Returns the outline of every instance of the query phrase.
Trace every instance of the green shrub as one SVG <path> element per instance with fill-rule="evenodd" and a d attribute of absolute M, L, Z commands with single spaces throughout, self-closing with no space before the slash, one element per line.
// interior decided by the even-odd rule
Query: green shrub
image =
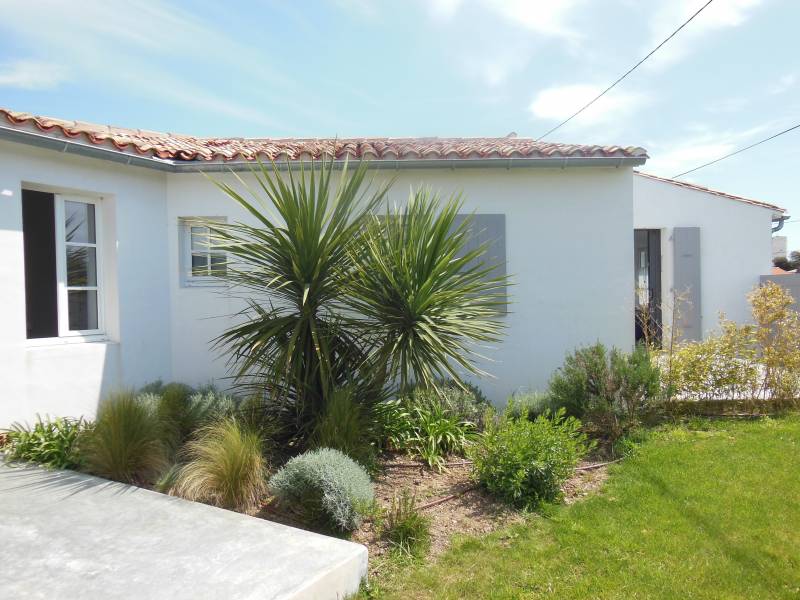
<path fill-rule="evenodd" d="M 577 350 L 566 358 L 565 363 L 552 377 L 549 388 L 549 403 L 554 409 L 563 408 L 567 415 L 582 419 L 592 434 L 613 442 L 631 427 L 636 426 L 650 405 L 660 396 L 660 372 L 658 366 L 652 361 L 646 348 L 639 346 L 630 354 L 626 354 L 615 348 L 608 352 L 603 344 L 598 344 Z"/>
<path fill-rule="evenodd" d="M 111 394 L 100 405 L 95 423 L 79 438 L 78 447 L 86 468 L 90 473 L 125 483 L 148 483 L 157 479 L 168 466 L 168 450 L 163 440 L 163 425 L 157 414 L 157 407 L 150 396 L 136 397 L 132 391 Z"/>
<path fill-rule="evenodd" d="M 383 438 L 388 449 L 407 452 L 411 455 L 419 457 L 432 467 L 441 468 L 448 454 L 463 454 L 476 429 L 475 423 L 461 419 L 458 415 L 444 404 L 440 396 L 432 391 L 421 392 L 417 390 L 412 396 L 399 400 L 394 400 L 381 403 L 376 410 Z"/>
<path fill-rule="evenodd" d="M 424 555 L 430 546 L 430 518 L 422 513 L 416 506 L 416 496 L 404 488 L 400 495 L 393 497 L 391 505 L 386 513 L 383 525 L 383 533 L 395 549 L 402 554 L 418 557 Z"/>
<path fill-rule="evenodd" d="M 363 406 L 355 400 L 352 388 L 344 387 L 334 391 L 328 401 L 326 409 L 317 422 L 311 440 L 311 448 L 332 448 L 342 452 L 368 469 L 373 467 L 375 460 L 375 449 L 371 442 L 373 435 L 370 421 Z"/>
<path fill-rule="evenodd" d="M 244 510 L 257 506 L 266 491 L 266 467 L 259 435 L 242 427 L 234 418 L 225 418 L 201 428 L 196 432 L 196 437 L 188 442 L 183 451 L 184 457 L 187 461 L 178 471 L 173 492 L 188 499 L 206 502 L 229 509 Z"/>
<path fill-rule="evenodd" d="M 374 504 L 374 490 L 368 474 L 363 467 L 338 450 L 323 448 L 309 451 L 288 461 L 269 481 L 269 488 L 279 501 L 297 510 L 309 524 L 340 532 L 352 531 L 359 526 L 363 516 L 371 510 Z"/>
<path fill-rule="evenodd" d="M 599 402 L 607 402 L 611 396 L 610 383 L 610 368 L 607 350 L 603 344 L 598 343 L 594 345 L 576 350 L 573 354 L 567 356 L 563 365 L 556 372 L 551 379 L 549 387 L 549 392 L 553 405 L 564 409 L 567 415 L 581 418 Z"/>
<path fill-rule="evenodd" d="M 154 392 L 150 395 L 157 408 L 157 413 L 164 430 L 164 440 L 174 455 L 187 442 L 198 429 L 213 422 L 219 418 L 232 415 L 235 409 L 235 403 L 233 399 L 209 387 L 202 391 L 195 391 L 187 385 L 178 383 L 172 383 L 158 387 L 158 392 Z"/>
<path fill-rule="evenodd" d="M 420 457 L 431 467 L 441 468 L 448 454 L 463 454 L 475 428 L 474 423 L 463 421 L 436 401 L 428 404 L 415 405 L 411 409 L 412 419 L 415 425 L 415 431 L 407 442 L 406 449 L 410 452 Z"/>
<path fill-rule="evenodd" d="M 437 381 L 436 389 L 417 386 L 409 394 L 418 403 L 424 403 L 437 400 L 450 412 L 462 420 L 471 422 L 478 425 L 486 411 L 492 406 L 480 388 L 469 382 L 464 382 L 460 384 L 452 379 Z"/>
<path fill-rule="evenodd" d="M 80 462 L 76 449 L 76 442 L 80 434 L 85 428 L 85 424 L 82 419 L 48 418 L 43 419 L 37 415 L 37 419 L 32 427 L 27 424 L 14 423 L 10 429 L 5 432 L 6 442 L 2 449 L 6 456 L 6 460 L 21 460 L 34 462 L 53 469 L 73 469 L 78 467 Z"/>
<path fill-rule="evenodd" d="M 532 508 L 543 502 L 559 499 L 561 492 L 561 486 L 572 473 L 577 464 L 587 451 L 586 436 L 580 430 L 581 422 L 573 417 L 567 417 L 562 408 L 554 415 L 541 415 L 533 421 L 522 419 L 503 418 L 489 424 L 469 453 L 474 463 L 474 472 L 478 482 L 490 492 L 505 501 L 519 507 Z"/>
<path fill-rule="evenodd" d="M 552 411 L 553 407 L 552 398 L 547 394 L 539 392 L 526 392 L 522 393 L 514 393 L 506 406 L 504 416 L 515 419 L 524 418 L 532 420 L 548 411 Z"/>

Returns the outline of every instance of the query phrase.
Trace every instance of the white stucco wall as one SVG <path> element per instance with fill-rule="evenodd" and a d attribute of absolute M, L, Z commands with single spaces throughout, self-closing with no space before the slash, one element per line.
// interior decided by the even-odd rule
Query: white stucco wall
<path fill-rule="evenodd" d="M 225 217 L 232 221 L 249 217 L 200 174 L 169 174 L 2 141 L 0 151 L 0 268 L 0 428 L 16 420 L 31 420 L 38 414 L 92 417 L 101 396 L 113 389 L 140 385 L 158 378 L 196 384 L 211 382 L 227 387 L 224 359 L 211 352 L 210 341 L 228 326 L 228 318 L 240 305 L 225 294 L 225 288 L 183 287 L 180 274 L 179 218 L 184 217 Z M 402 205 L 410 187 L 424 183 L 445 194 L 463 192 L 466 212 L 506 214 L 507 269 L 514 279 L 506 340 L 495 348 L 483 349 L 494 361 L 482 366 L 496 378 L 477 382 L 496 403 L 518 389 L 543 389 L 552 372 L 573 348 L 598 341 L 628 349 L 633 341 L 632 254 L 633 227 L 632 170 L 609 168 L 433 170 L 377 172 L 376 179 L 397 176 L 389 201 Z M 32 185 L 54 192 L 102 195 L 107 336 L 103 341 L 67 343 L 62 340 L 26 340 L 21 190 Z M 575 243 L 562 244 L 566 236 Z"/>
<path fill-rule="evenodd" d="M 768 273 L 771 265 L 771 232 L 772 210 L 706 192 L 686 188 L 635 174 L 633 183 L 634 197 L 634 228 L 661 229 L 662 279 L 662 302 L 665 307 L 672 306 L 673 288 L 673 255 L 672 234 L 674 227 L 700 227 L 701 277 L 701 328 L 705 335 L 717 326 L 719 313 L 724 312 L 727 318 L 746 323 L 751 317 L 746 295 L 759 281 L 759 276 Z M 669 311 L 665 310 L 665 323 L 669 323 Z"/>
<path fill-rule="evenodd" d="M 543 389 L 553 370 L 561 364 L 566 353 L 578 346 L 600 341 L 626 349 L 633 344 L 632 201 L 632 173 L 631 169 L 597 168 L 573 168 L 564 170 L 546 169 L 418 170 L 376 175 L 378 181 L 395 174 L 397 178 L 390 194 L 390 202 L 403 204 L 411 187 L 423 183 L 445 194 L 463 192 L 466 212 L 506 214 L 507 269 L 516 283 L 511 289 L 513 303 L 507 316 L 507 337 L 500 346 L 485 350 L 494 362 L 483 366 L 496 378 L 477 382 L 495 402 L 502 402 L 516 389 Z M 208 342 L 223 329 L 235 306 L 219 290 L 181 287 L 179 275 L 179 218 L 184 217 L 226 217 L 231 221 L 249 218 L 202 176 L 194 174 L 170 174 L 167 183 L 170 266 L 170 291 L 172 302 L 173 375 L 176 379 L 194 384 L 215 381 L 224 385 L 224 363 L 208 352 Z M 564 238 L 569 237 L 574 243 L 565 246 Z"/>
<path fill-rule="evenodd" d="M 92 417 L 102 394 L 111 389 L 142 384 L 159 378 L 171 379 L 171 369 L 165 175 L 159 172 L 5 142 L 0 142 L 0 270 L 0 427 L 17 420 L 30 420 L 39 414 Z M 106 323 L 106 340 L 81 343 L 67 343 L 62 340 L 26 340 L 26 329 L 21 190 L 31 184 L 45 187 L 48 191 L 102 196 Z"/>

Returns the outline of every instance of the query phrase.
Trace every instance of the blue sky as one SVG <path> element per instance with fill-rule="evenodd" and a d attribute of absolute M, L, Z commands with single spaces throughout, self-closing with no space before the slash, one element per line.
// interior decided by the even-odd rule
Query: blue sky
<path fill-rule="evenodd" d="M 8 17 L 0 22 L 0 106 L 46 115 L 155 130 L 217 136 L 501 136 L 515 130 L 520 136 L 537 137 L 583 104 L 655 46 L 704 2 L 700 0 L 363 0 L 141 2 L 0 0 Z M 800 122 L 800 3 L 796 0 L 716 0 L 689 26 L 605 98 L 548 139 L 554 141 L 645 146 L 652 157 L 645 170 L 669 177 Z M 800 134 L 798 130 L 763 146 L 690 175 L 691 181 L 786 206 L 798 221 L 786 225 L 790 248 L 800 248 Z"/>

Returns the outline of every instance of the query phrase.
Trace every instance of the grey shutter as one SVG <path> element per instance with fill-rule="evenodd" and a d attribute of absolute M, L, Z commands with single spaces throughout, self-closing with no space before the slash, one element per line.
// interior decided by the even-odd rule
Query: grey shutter
<path fill-rule="evenodd" d="M 477 214 L 472 216 L 470 237 L 464 248 L 466 252 L 474 249 L 485 243 L 488 247 L 482 261 L 488 266 L 493 266 L 493 270 L 488 277 L 496 277 L 506 274 L 506 214 Z M 458 215 L 455 222 L 456 226 L 460 225 L 468 215 Z M 500 311 L 506 313 L 507 309 Z"/>
<path fill-rule="evenodd" d="M 698 341 L 702 339 L 701 300 L 701 268 L 700 245 L 700 227 L 676 227 L 673 231 L 674 275 L 673 289 L 677 295 L 685 295 L 687 301 L 680 303 L 678 325 L 682 339 Z"/>

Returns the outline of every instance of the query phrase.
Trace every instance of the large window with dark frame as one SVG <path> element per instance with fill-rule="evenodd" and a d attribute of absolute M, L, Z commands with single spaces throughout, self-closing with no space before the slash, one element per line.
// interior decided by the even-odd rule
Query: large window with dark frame
<path fill-rule="evenodd" d="M 23 189 L 22 199 L 24 258 L 25 262 L 26 330 L 28 339 L 99 335 L 103 332 L 100 224 L 100 204 L 97 198 L 57 194 Z"/>

